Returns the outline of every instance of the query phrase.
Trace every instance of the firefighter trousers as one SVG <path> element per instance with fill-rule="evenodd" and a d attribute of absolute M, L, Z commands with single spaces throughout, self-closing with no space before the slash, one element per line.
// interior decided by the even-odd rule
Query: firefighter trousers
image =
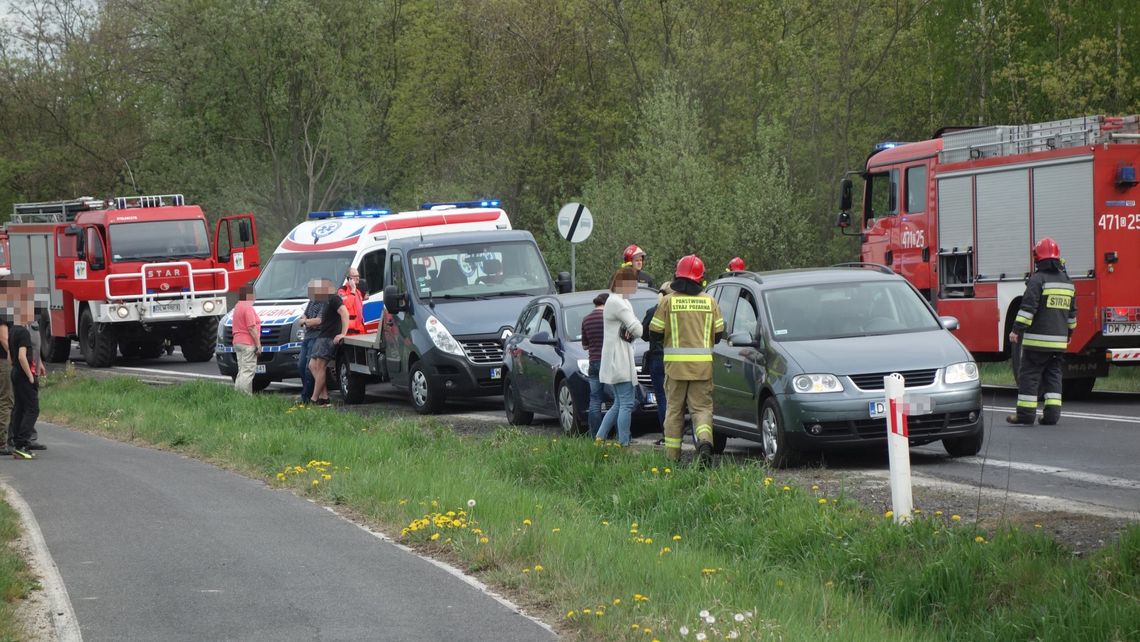
<path fill-rule="evenodd" d="M 713 380 L 678 380 L 665 376 L 665 390 L 667 407 L 664 427 L 666 456 L 670 459 L 676 460 L 680 459 L 686 407 L 691 416 L 694 429 L 694 435 L 698 443 L 713 443 L 712 419 L 713 403 L 712 397 L 713 387 Z"/>
<path fill-rule="evenodd" d="M 1032 423 L 1035 419 L 1039 396 L 1044 395 L 1044 408 L 1041 423 L 1047 425 L 1056 424 L 1060 419 L 1062 400 L 1062 375 L 1063 353 L 1022 348 L 1018 376 L 1017 418 L 1023 423 Z"/>

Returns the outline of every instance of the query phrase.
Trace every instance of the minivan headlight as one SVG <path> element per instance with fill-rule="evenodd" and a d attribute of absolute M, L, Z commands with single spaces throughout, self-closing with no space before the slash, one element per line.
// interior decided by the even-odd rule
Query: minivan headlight
<path fill-rule="evenodd" d="M 805 374 L 794 377 L 793 382 L 794 391 L 798 393 L 819 393 L 842 392 L 843 387 L 837 376 L 830 374 Z"/>
<path fill-rule="evenodd" d="M 429 316 L 426 321 L 426 330 L 436 347 L 444 352 L 461 356 L 465 355 L 464 354 L 462 347 L 445 327 L 443 323 L 433 316 Z"/>
<path fill-rule="evenodd" d="M 978 380 L 979 376 L 978 368 L 976 363 L 971 361 L 952 364 L 946 367 L 944 382 L 950 384 L 964 383 Z"/>

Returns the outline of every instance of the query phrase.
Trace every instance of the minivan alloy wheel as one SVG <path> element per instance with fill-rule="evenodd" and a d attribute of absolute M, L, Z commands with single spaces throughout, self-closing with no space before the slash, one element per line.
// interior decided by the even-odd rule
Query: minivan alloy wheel
<path fill-rule="evenodd" d="M 774 407 L 765 404 L 761 419 L 761 425 L 762 441 L 764 450 L 765 458 L 768 462 L 772 462 L 776 458 L 778 446 L 778 438 L 777 434 L 778 428 Z"/>

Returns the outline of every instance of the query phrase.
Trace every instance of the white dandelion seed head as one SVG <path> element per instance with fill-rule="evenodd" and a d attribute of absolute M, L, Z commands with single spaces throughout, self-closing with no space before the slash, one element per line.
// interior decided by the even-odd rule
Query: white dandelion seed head
<path fill-rule="evenodd" d="M 699 615 L 701 618 L 705 618 L 709 616 L 710 612 L 706 609 L 699 611 Z"/>
<path fill-rule="evenodd" d="M 729 639 L 737 639 L 739 635 L 739 633 L 735 630 L 733 630 L 728 633 L 726 637 Z"/>
<path fill-rule="evenodd" d="M 740 613 L 738 613 L 734 615 L 734 620 L 737 622 L 743 622 L 745 618 L 744 614 Z"/>
<path fill-rule="evenodd" d="M 744 614 L 745 618 L 749 618 L 749 619 L 753 617 L 753 612 L 751 611 L 746 611 Z"/>
<path fill-rule="evenodd" d="M 686 636 L 690 633 L 689 629 L 685 626 L 681 626 L 678 631 L 681 636 Z"/>
<path fill-rule="evenodd" d="M 715 624 L 716 620 L 715 616 L 709 615 L 704 618 L 704 621 L 708 624 Z"/>
<path fill-rule="evenodd" d="M 467 506 L 471 508 L 475 507 L 477 501 L 473 499 L 469 499 L 467 502 Z"/>
<path fill-rule="evenodd" d="M 707 639 L 706 633 L 702 632 L 698 632 L 695 637 L 695 639 L 699 641 L 703 641 Z"/>

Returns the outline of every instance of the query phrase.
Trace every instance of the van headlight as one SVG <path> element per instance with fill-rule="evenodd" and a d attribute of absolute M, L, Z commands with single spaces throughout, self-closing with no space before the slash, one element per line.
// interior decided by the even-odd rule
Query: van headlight
<path fill-rule="evenodd" d="M 952 364 L 946 367 L 944 382 L 948 384 L 952 384 L 965 383 L 978 380 L 979 376 L 978 368 L 976 363 L 971 361 Z"/>
<path fill-rule="evenodd" d="M 794 391 L 798 393 L 820 393 L 843 392 L 843 387 L 837 376 L 830 374 L 805 374 L 794 377 L 793 382 Z"/>
<path fill-rule="evenodd" d="M 426 330 L 436 347 L 447 353 L 463 356 L 464 352 L 461 346 L 441 322 L 435 316 L 429 316 L 426 322 Z"/>

